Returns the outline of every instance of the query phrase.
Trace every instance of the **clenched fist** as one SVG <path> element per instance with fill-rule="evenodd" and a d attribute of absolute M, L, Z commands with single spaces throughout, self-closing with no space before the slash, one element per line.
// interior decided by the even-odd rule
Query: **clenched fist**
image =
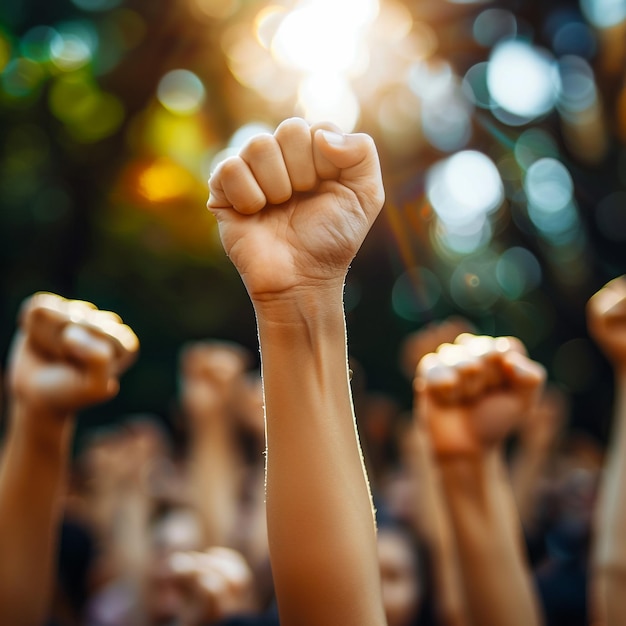
<path fill-rule="evenodd" d="M 18 330 L 10 353 L 8 377 L 10 392 L 15 402 L 33 411 L 63 416 L 71 414 L 85 407 L 110 399 L 118 393 L 120 376 L 136 358 L 139 344 L 137 337 L 129 327 L 123 324 L 117 315 L 108 311 L 99 311 L 92 303 L 66 299 L 52 293 L 37 293 L 24 302 L 18 320 Z"/>
<path fill-rule="evenodd" d="M 418 367 L 415 385 L 418 396 L 418 411 L 428 430 L 434 452 L 439 456 L 469 456 L 480 455 L 502 442 L 520 423 L 532 408 L 545 379 L 545 371 L 542 366 L 528 358 L 521 343 L 516 338 L 480 336 L 462 334 L 451 344 L 443 344 L 436 351 L 423 357 Z"/>
<path fill-rule="evenodd" d="M 208 207 L 216 217 L 223 246 L 242 277 L 253 303 L 290 295 L 295 291 L 343 281 L 349 265 L 382 207 L 384 194 L 378 157 L 372 138 L 363 134 L 344 134 L 332 125 L 311 126 L 302 119 L 292 118 L 281 123 L 273 134 L 261 134 L 251 139 L 238 154 L 223 161 L 211 176 Z"/>

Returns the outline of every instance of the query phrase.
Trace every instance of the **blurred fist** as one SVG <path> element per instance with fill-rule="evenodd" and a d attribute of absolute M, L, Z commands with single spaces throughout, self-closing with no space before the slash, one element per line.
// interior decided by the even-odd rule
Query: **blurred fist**
<path fill-rule="evenodd" d="M 172 579 L 180 594 L 179 623 L 183 626 L 199 626 L 213 624 L 233 616 L 254 612 L 256 607 L 254 581 L 252 572 L 243 556 L 237 551 L 221 547 L 215 547 L 202 552 L 176 552 L 170 556 L 169 562 Z"/>
<path fill-rule="evenodd" d="M 73 413 L 83 408 L 112 398 L 119 391 L 119 377 L 131 364 L 137 356 L 139 342 L 132 330 L 113 312 L 99 310 L 91 303 L 66 299 L 50 293 L 38 293 L 27 299 L 22 306 L 18 321 L 18 330 L 10 353 L 8 377 L 10 393 L 15 401 L 36 411 L 64 415 Z"/>
<path fill-rule="evenodd" d="M 418 367 L 415 383 L 419 419 L 423 421 L 430 436 L 432 448 L 438 456 L 465 456 L 480 455 L 499 444 L 517 428 L 533 407 L 545 379 L 545 368 L 527 357 L 520 341 L 511 337 L 492 337 L 461 334 L 453 344 L 443 344 L 436 351 L 423 357 Z"/>
<path fill-rule="evenodd" d="M 273 134 L 261 134 L 254 137 L 243 147 L 238 155 L 230 157 L 218 165 L 209 181 L 210 195 L 208 206 L 218 221 L 221 240 L 225 250 L 238 270 L 252 299 L 260 301 L 291 293 L 300 288 L 316 288 L 331 281 L 341 286 L 349 265 L 382 207 L 384 195 L 378 155 L 371 137 L 364 134 L 345 134 L 331 124 L 311 126 L 302 119 L 292 118 L 281 123 Z"/>
<path fill-rule="evenodd" d="M 233 401 L 236 389 L 245 373 L 250 360 L 250 355 L 246 349 L 234 343 L 213 341 L 191 343 L 182 349 L 180 361 L 180 398 L 182 407 L 187 417 L 191 420 L 192 426 L 199 426 L 206 420 L 210 420 L 216 417 L 225 417 L 227 409 Z"/>
<path fill-rule="evenodd" d="M 626 277 L 622 276 L 611 281 L 590 298 L 586 307 L 588 331 L 603 352 L 615 365 L 626 366 Z"/>

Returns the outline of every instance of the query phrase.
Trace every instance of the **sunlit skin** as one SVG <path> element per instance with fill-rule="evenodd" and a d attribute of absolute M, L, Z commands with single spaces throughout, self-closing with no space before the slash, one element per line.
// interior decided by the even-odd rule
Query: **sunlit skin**
<path fill-rule="evenodd" d="M 612 364 L 615 378 L 614 415 L 608 455 L 601 483 L 595 521 L 591 594 L 590 600 L 593 612 L 593 623 L 603 626 L 616 626 L 626 621 L 626 552 L 623 539 L 626 528 L 626 508 L 623 503 L 626 490 L 626 277 L 622 276 L 609 282 L 589 299 L 586 312 L 589 333 Z"/>
<path fill-rule="evenodd" d="M 519 340 L 509 337 L 496 338 L 463 334 L 452 344 L 444 344 L 421 360 L 416 377 L 420 418 L 424 423 L 441 478 L 445 503 L 448 510 L 460 571 L 460 578 L 470 623 L 486 626 L 526 626 L 540 624 L 541 620 L 522 548 L 521 528 L 502 460 L 502 445 L 506 437 L 514 431 L 534 405 L 545 378 L 544 367 L 526 357 L 524 348 Z"/>
<path fill-rule="evenodd" d="M 3 556 L 0 574 L 0 611 L 3 621 L 16 626 L 40 624 L 44 621 L 52 588 L 56 531 L 60 520 L 62 490 L 65 482 L 73 427 L 77 411 L 112 398 L 119 389 L 119 377 L 135 359 L 139 345 L 136 336 L 114 313 L 99 310 L 90 303 L 68 300 L 52 294 L 36 294 L 24 302 L 19 317 L 19 327 L 11 349 L 7 371 L 10 427 L 4 450 L 0 472 L 0 543 Z"/>
<path fill-rule="evenodd" d="M 282 123 L 273 134 L 255 136 L 238 154 L 219 165 L 210 180 L 209 209 L 216 215 L 223 247 L 242 277 L 253 304 L 259 329 L 267 429 L 267 502 L 270 554 L 281 623 L 285 626 L 363 626 L 384 624 L 372 504 L 356 433 L 348 375 L 345 319 L 342 302 L 344 281 L 349 265 L 382 207 L 384 196 L 378 154 L 369 135 L 343 133 L 331 125 L 310 126 L 302 119 L 292 118 Z"/>

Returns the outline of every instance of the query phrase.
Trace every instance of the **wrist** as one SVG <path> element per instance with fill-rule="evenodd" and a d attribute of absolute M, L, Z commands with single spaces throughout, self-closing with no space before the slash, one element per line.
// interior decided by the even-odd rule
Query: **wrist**
<path fill-rule="evenodd" d="M 14 440 L 18 439 L 43 449 L 52 450 L 63 448 L 68 448 L 74 431 L 75 417 L 74 413 L 52 409 L 30 403 L 14 400 L 9 407 L 9 439 Z"/>
<path fill-rule="evenodd" d="M 253 298 L 252 301 L 259 326 L 267 324 L 284 327 L 299 326 L 336 318 L 338 314 L 343 318 L 343 292 L 344 284 L 343 280 L 330 281 L 314 286 L 301 286 L 279 294 L 275 294 L 272 298 Z"/>

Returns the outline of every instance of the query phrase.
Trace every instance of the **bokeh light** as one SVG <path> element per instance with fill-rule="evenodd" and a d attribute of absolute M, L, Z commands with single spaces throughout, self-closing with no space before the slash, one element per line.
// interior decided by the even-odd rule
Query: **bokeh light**
<path fill-rule="evenodd" d="M 518 299 L 540 285 L 542 277 L 542 273 L 540 264 L 536 257 L 527 249 L 520 247 L 512 247 L 502 253 L 496 264 L 496 278 L 504 294 L 511 299 Z"/>
<path fill-rule="evenodd" d="M 177 69 L 169 72 L 163 76 L 158 85 L 157 90 L 157 97 L 160 103 L 168 110 L 173 113 L 181 115 L 188 115 L 197 112 L 205 101 L 206 93 L 203 83 L 196 74 L 188 70 L 182 69 Z"/>
<path fill-rule="evenodd" d="M 487 71 L 487 83 L 490 94 L 495 104 L 513 117 L 505 116 L 502 120 L 512 124 L 523 124 L 548 113 L 555 105 L 559 84 L 558 74 L 553 60 L 548 52 L 521 40 L 511 40 L 497 44 L 491 54 Z"/>
<path fill-rule="evenodd" d="M 401 274 L 396 280 L 392 288 L 391 301 L 394 312 L 399 316 L 410 321 L 420 322 L 432 318 L 432 312 L 438 303 L 442 295 L 442 287 L 439 280 L 431 271 L 424 267 L 414 267 Z"/>
<path fill-rule="evenodd" d="M 472 223 L 477 219 L 490 213 L 499 207 L 504 197 L 502 181 L 494 162 L 483 153 L 472 150 L 459 152 L 433 166 L 428 172 L 426 182 L 428 198 L 438 217 L 448 225 L 464 225 Z"/>
<path fill-rule="evenodd" d="M 90 63 L 98 47 L 98 37 L 96 31 L 90 23 L 82 21 L 68 22 L 56 25 L 57 36 L 53 37 L 50 43 L 50 53 L 52 62 L 59 69 L 67 72 L 76 70 Z"/>
<path fill-rule="evenodd" d="M 622 0 L 580 0 L 581 10 L 591 24 L 599 28 L 607 28 L 618 25 L 626 20 L 626 1 Z"/>
<path fill-rule="evenodd" d="M 496 8 L 491 8 L 481 12 L 474 21 L 473 28 L 473 34 L 476 42 L 485 47 L 491 47 L 499 41 L 503 39 L 509 39 L 514 38 L 517 34 L 517 20 L 512 12 L 504 9 Z"/>
<path fill-rule="evenodd" d="M 561 211 L 572 201 L 573 191 L 573 181 L 566 167 L 559 161 L 553 158 L 543 158 L 534 162 L 528 169 L 525 180 L 525 189 L 530 204 L 542 211 L 548 213 L 557 213 Z"/>

